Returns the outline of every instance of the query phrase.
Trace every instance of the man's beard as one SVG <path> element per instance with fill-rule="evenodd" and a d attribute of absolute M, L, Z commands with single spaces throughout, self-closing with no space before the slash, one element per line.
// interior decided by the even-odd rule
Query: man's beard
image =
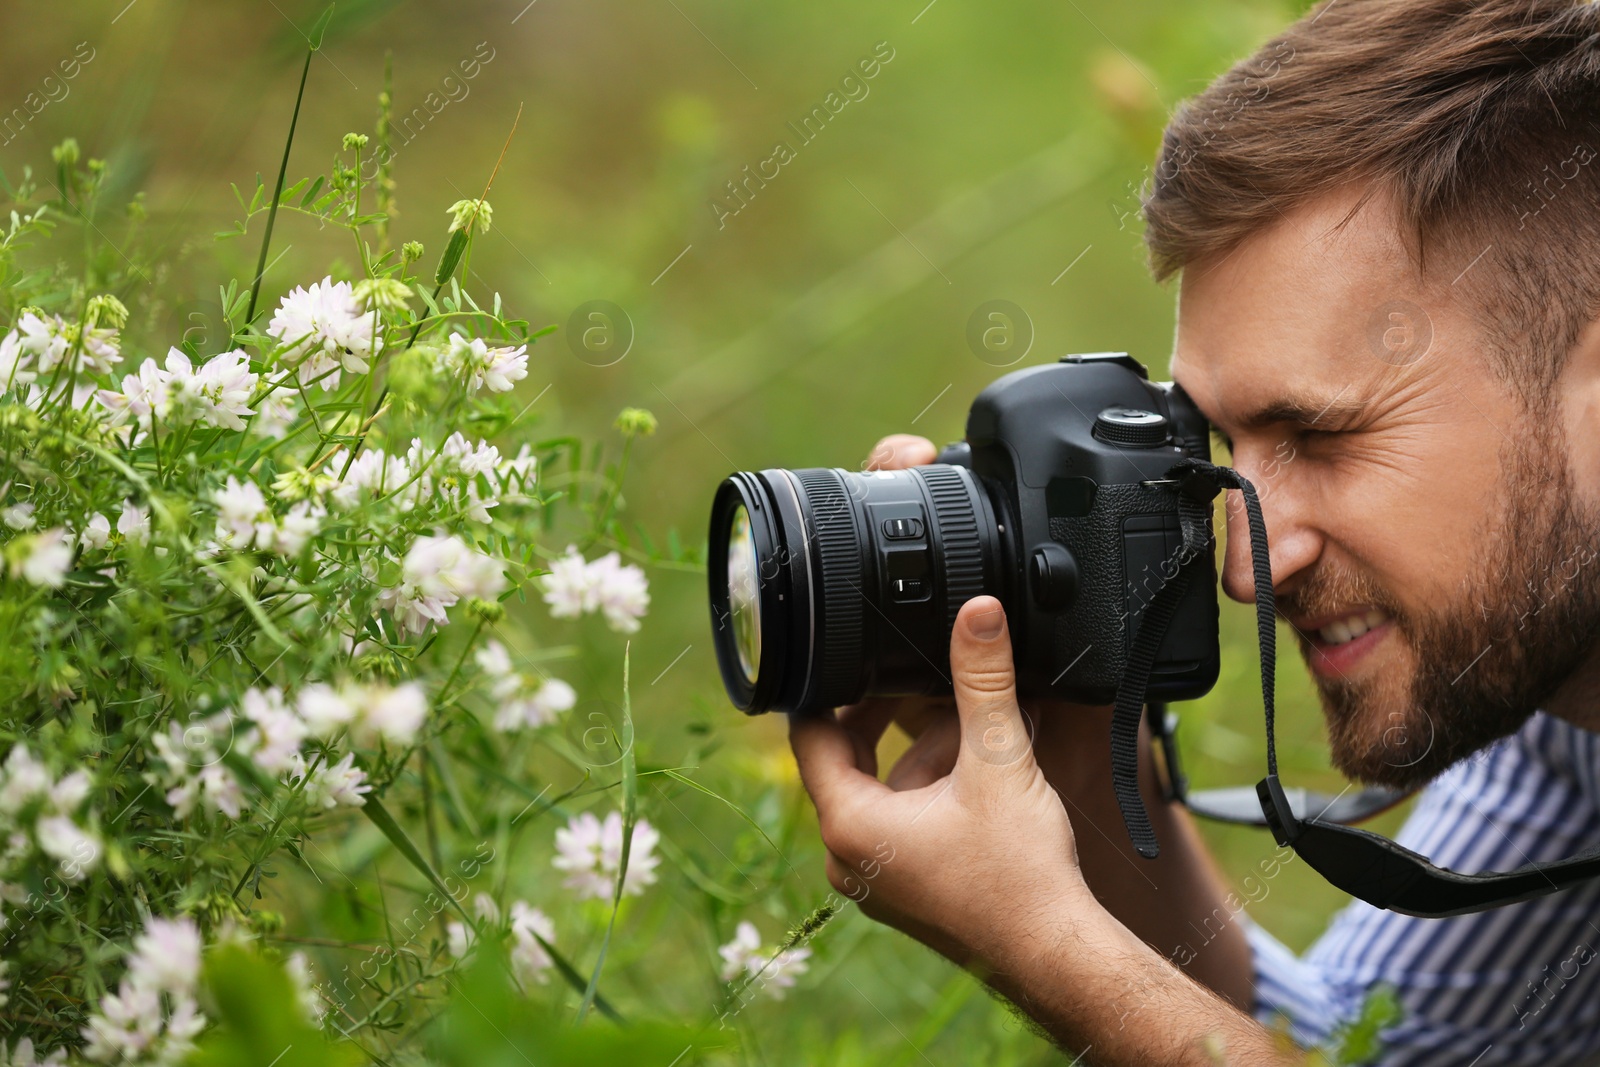
<path fill-rule="evenodd" d="M 1564 457 L 1552 441 L 1509 457 L 1504 508 L 1488 538 L 1485 563 L 1463 576 L 1455 602 L 1412 611 L 1402 610 L 1362 573 L 1324 570 L 1277 601 L 1285 615 L 1315 616 L 1357 605 L 1379 606 L 1393 619 L 1391 639 L 1404 638 L 1413 668 L 1410 686 L 1394 675 L 1358 681 L 1335 677 L 1317 679 L 1328 723 L 1333 764 L 1353 780 L 1410 789 L 1430 781 L 1446 768 L 1519 729 L 1591 653 L 1600 629 L 1600 518 L 1578 501 Z M 1319 654 L 1303 633 L 1297 637 L 1307 661 Z"/>

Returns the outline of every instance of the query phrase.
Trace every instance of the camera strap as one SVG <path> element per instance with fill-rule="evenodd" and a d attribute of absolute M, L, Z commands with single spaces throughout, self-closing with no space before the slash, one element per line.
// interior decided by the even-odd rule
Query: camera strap
<path fill-rule="evenodd" d="M 1559 861 L 1528 864 L 1510 871 L 1466 874 L 1439 867 L 1393 840 L 1343 824 L 1364 819 L 1404 799 L 1405 792 L 1375 788 L 1329 798 L 1284 787 L 1279 779 L 1275 747 L 1275 609 L 1266 529 L 1257 494 L 1250 482 L 1229 468 L 1191 459 L 1176 464 L 1156 486 L 1177 488 L 1183 542 L 1161 568 L 1167 580 L 1144 609 L 1119 687 L 1111 726 L 1113 788 L 1131 840 L 1142 857 L 1155 858 L 1160 852 L 1138 785 L 1138 738 L 1150 673 L 1166 631 L 1197 566 L 1212 549 L 1210 503 L 1223 489 L 1237 489 L 1242 494 L 1250 536 L 1267 753 L 1267 775 L 1253 791 L 1262 816 L 1249 814 L 1245 789 L 1215 790 L 1188 796 L 1173 737 L 1174 719 L 1161 704 L 1152 704 L 1148 715 L 1165 766 L 1167 795 L 1202 815 L 1232 822 L 1267 826 L 1279 844 L 1291 848 L 1332 885 L 1376 907 L 1422 917 L 1442 917 L 1490 909 L 1559 891 L 1600 876 L 1600 846 Z"/>

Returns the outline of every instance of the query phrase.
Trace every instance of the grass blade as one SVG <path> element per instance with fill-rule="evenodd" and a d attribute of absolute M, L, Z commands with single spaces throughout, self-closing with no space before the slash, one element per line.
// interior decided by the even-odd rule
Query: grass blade
<path fill-rule="evenodd" d="M 613 894 L 613 904 L 606 930 L 578 1015 L 578 1022 L 582 1022 L 595 999 L 596 991 L 614 929 L 630 860 L 632 834 L 636 823 L 637 809 L 638 778 L 634 750 L 634 731 L 631 715 L 630 682 L 630 643 L 624 651 L 622 722 L 621 726 L 623 810 L 623 826 L 622 847 Z"/>

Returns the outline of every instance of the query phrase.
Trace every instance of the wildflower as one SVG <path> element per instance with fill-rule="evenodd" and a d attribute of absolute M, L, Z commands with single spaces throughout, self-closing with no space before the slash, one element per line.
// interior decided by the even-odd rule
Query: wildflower
<path fill-rule="evenodd" d="M 138 505 L 130 499 L 125 500 L 117 522 L 117 529 L 127 543 L 144 544 L 149 541 L 151 530 L 149 510 Z"/>
<path fill-rule="evenodd" d="M 377 686 L 364 691 L 360 700 L 359 732 L 366 737 L 375 736 L 398 746 L 409 745 L 426 718 L 428 711 L 428 703 L 422 686 L 415 682 L 407 682 L 395 687 Z"/>
<path fill-rule="evenodd" d="M 296 468 L 284 472 L 275 479 L 272 486 L 274 495 L 284 501 L 293 502 L 319 498 L 329 490 L 339 485 L 339 480 L 324 469 L 316 470 Z"/>
<path fill-rule="evenodd" d="M 372 789 L 363 770 L 354 766 L 354 754 L 348 753 L 335 764 L 319 766 L 315 771 L 309 772 L 309 780 L 305 782 L 304 795 L 313 807 L 332 809 L 339 806 L 362 807 L 365 803 L 365 795 Z M 296 752 L 288 777 L 289 781 L 301 781 L 308 778 L 308 764 L 304 757 Z"/>
<path fill-rule="evenodd" d="M 97 838 L 79 827 L 70 817 L 63 815 L 47 815 L 39 819 L 35 827 L 35 832 L 41 851 L 55 859 L 63 876 L 71 880 L 79 880 L 98 860 L 100 849 Z"/>
<path fill-rule="evenodd" d="M 508 652 L 498 640 L 490 640 L 476 654 L 475 659 L 490 683 L 490 692 L 498 707 L 493 721 L 495 729 L 505 732 L 538 727 L 553 721 L 556 716 L 574 706 L 577 695 L 570 685 L 557 679 L 548 679 L 535 683 L 513 669 Z"/>
<path fill-rule="evenodd" d="M 241 715 L 252 724 L 252 728 L 241 740 L 241 747 L 267 775 L 276 775 L 290 768 L 308 731 L 303 721 L 285 704 L 281 691 L 275 687 L 267 689 L 252 688 L 246 691 L 241 700 Z"/>
<path fill-rule="evenodd" d="M 447 347 L 438 354 L 435 364 L 440 371 L 464 380 L 469 394 L 487 388 L 492 392 L 506 392 L 512 390 L 515 382 L 527 378 L 527 346 L 490 348 L 482 338 L 468 339 L 459 334 L 451 334 Z"/>
<path fill-rule="evenodd" d="M 448 623 L 446 610 L 464 597 L 496 598 L 505 586 L 503 567 L 497 560 L 477 551 L 453 535 L 418 537 L 407 553 L 401 567 L 401 583 L 380 593 L 379 604 L 393 613 L 398 626 L 420 635 L 432 624 Z"/>
<path fill-rule="evenodd" d="M 351 132 L 344 135 L 342 141 L 342 146 L 345 151 L 349 151 L 363 147 L 368 143 L 369 139 L 367 135 L 359 133 Z"/>
<path fill-rule="evenodd" d="M 288 557 L 298 556 L 309 542 L 320 531 L 322 518 L 326 515 L 325 509 L 306 501 L 294 505 L 280 521 L 275 533 L 275 547 L 279 554 Z"/>
<path fill-rule="evenodd" d="M 30 308 L 21 314 L 13 327 L 0 341 L 0 389 L 31 384 L 41 377 L 49 375 L 74 352 L 76 356 L 75 366 L 68 369 L 67 378 L 77 373 L 103 374 L 109 372 L 113 364 L 121 361 L 117 330 L 109 328 L 91 328 L 80 330 L 79 326 L 56 315 L 47 315 Z"/>
<path fill-rule="evenodd" d="M 451 921 L 447 926 L 448 951 L 456 960 L 465 960 L 470 954 L 477 939 L 476 928 L 460 921 Z M 475 895 L 472 909 L 482 924 L 497 926 L 500 922 L 500 912 L 492 897 L 482 892 Z M 521 906 L 519 901 L 513 908 Z"/>
<path fill-rule="evenodd" d="M 354 701 L 325 683 L 313 683 L 301 688 L 297 700 L 297 712 L 312 736 L 327 737 L 355 719 L 358 709 Z"/>
<path fill-rule="evenodd" d="M 409 264 L 418 260 L 424 255 L 425 249 L 422 243 L 414 240 L 405 242 L 401 249 L 403 263 Z"/>
<path fill-rule="evenodd" d="M 399 456 L 389 456 L 381 449 L 367 449 L 358 454 L 342 478 L 338 478 L 329 491 L 329 496 L 338 507 L 349 508 L 356 504 L 362 491 L 367 491 L 375 497 L 389 495 L 409 483 L 416 485 L 423 483 L 412 483 L 412 468 L 406 460 Z M 324 469 L 332 471 L 342 471 L 349 455 L 342 449 L 331 455 Z M 401 501 L 403 508 L 409 508 L 416 498 L 416 493 Z"/>
<path fill-rule="evenodd" d="M 225 547 L 246 549 L 258 542 L 263 548 L 271 546 L 276 525 L 259 486 L 248 479 L 242 483 L 230 474 L 223 489 L 212 495 L 218 510 L 216 538 Z"/>
<path fill-rule="evenodd" d="M 18 538 L 8 545 L 6 553 L 11 574 L 37 586 L 56 588 L 64 584 L 73 557 L 73 548 L 64 528 L 56 527 Z"/>
<path fill-rule="evenodd" d="M 638 619 L 646 613 L 649 603 L 648 585 L 642 569 L 634 565 L 621 565 L 619 553 L 614 551 L 589 563 L 589 576 L 594 588 L 599 607 L 613 630 L 625 633 L 636 632 L 639 628 Z"/>
<path fill-rule="evenodd" d="M 366 311 L 401 311 L 406 309 L 408 301 L 413 294 L 409 286 L 397 279 L 390 277 L 364 279 L 354 284 L 353 295 Z"/>
<path fill-rule="evenodd" d="M 35 506 L 32 502 L 22 502 L 0 510 L 0 521 L 13 530 L 24 531 L 32 528 L 37 524 L 34 516 Z"/>
<path fill-rule="evenodd" d="M 299 379 L 304 385 L 319 379 L 324 390 L 330 391 L 338 386 L 341 372 L 364 373 L 369 370 L 368 359 L 383 349 L 383 338 L 375 333 L 373 316 L 365 314 L 349 282 L 333 283 L 329 276 L 321 282 L 295 289 L 283 297 L 267 328 L 267 333 L 285 346 L 280 357 L 287 366 L 299 368 Z"/>
<path fill-rule="evenodd" d="M 621 860 L 623 841 L 623 821 L 620 812 L 611 812 L 602 824 L 591 812 L 584 812 L 571 819 L 566 827 L 557 829 L 555 839 L 557 854 L 553 861 L 555 868 L 569 872 L 565 885 L 578 891 L 580 895 L 604 900 L 611 897 Z M 661 859 L 653 853 L 661 835 L 645 820 L 641 819 L 634 825 L 628 868 L 622 890 L 624 895 L 637 895 L 656 881 L 655 870 Z"/>
<path fill-rule="evenodd" d="M 510 958 L 513 974 L 519 983 L 525 986 L 533 982 L 547 983 L 553 961 L 544 944 L 554 944 L 555 934 L 553 923 L 542 911 L 519 900 L 511 905 L 511 931 L 513 939 Z"/>
<path fill-rule="evenodd" d="M 238 431 L 246 427 L 241 417 L 256 414 L 247 404 L 257 388 L 258 376 L 249 371 L 247 354 L 237 349 L 210 358 L 193 376 L 188 387 L 195 399 L 201 421 L 213 426 Z M 171 349 L 169 360 L 183 355 L 176 349 Z"/>
<path fill-rule="evenodd" d="M 496 469 L 496 474 L 502 491 L 509 487 L 524 488 L 531 488 L 535 480 L 537 460 L 532 454 L 529 445 L 523 444 L 515 458 L 502 460 Z"/>
<path fill-rule="evenodd" d="M 47 768 L 33 757 L 24 744 L 17 744 L 10 751 L 3 768 L 0 768 L 0 814 L 14 816 L 33 799 L 46 795 L 52 787 L 51 776 Z"/>
<path fill-rule="evenodd" d="M 289 955 L 285 963 L 285 969 L 288 974 L 307 1022 L 319 1027 L 329 1008 L 316 988 L 314 972 L 304 952 L 297 950 Z"/>
<path fill-rule="evenodd" d="M 486 234 L 489 230 L 493 211 L 488 201 L 479 199 L 466 199 L 455 202 L 446 212 L 453 218 L 447 232 L 453 232 L 465 228 L 470 233 L 475 229 Z"/>
<path fill-rule="evenodd" d="M 65 1067 L 67 1052 L 66 1048 L 58 1048 L 46 1055 L 41 1056 L 36 1053 L 31 1038 L 23 1037 L 18 1039 L 8 1052 L 3 1042 L 0 1042 L 0 1067 Z"/>
<path fill-rule="evenodd" d="M 785 990 L 793 987 L 797 976 L 806 972 L 812 951 L 808 948 L 794 948 L 774 953 L 762 952 L 759 932 L 753 924 L 743 920 L 737 926 L 734 939 L 719 948 L 719 955 L 725 960 L 721 976 L 724 982 L 734 981 L 744 975 L 760 982 L 774 999 L 782 999 Z"/>
<path fill-rule="evenodd" d="M 258 401 L 256 413 L 252 426 L 254 432 L 262 436 L 276 439 L 281 437 L 293 425 L 296 415 L 296 392 L 289 387 L 278 387 L 269 392 L 266 397 Z"/>
<path fill-rule="evenodd" d="M 156 733 L 150 742 L 165 767 L 164 773 L 148 772 L 145 779 L 151 783 L 169 786 L 164 798 L 181 819 L 203 803 L 205 808 L 236 820 L 247 801 L 233 773 L 221 761 L 227 749 L 218 747 L 218 740 L 232 737 L 233 721 L 231 713 L 224 711 L 205 719 L 190 723 L 187 728 L 181 722 L 170 722 L 166 734 Z"/>
<path fill-rule="evenodd" d="M 80 537 L 80 542 L 85 548 L 96 549 L 104 548 L 109 541 L 111 527 L 108 519 L 104 514 L 96 513 L 90 517 Z"/>
<path fill-rule="evenodd" d="M 186 1057 L 207 1020 L 199 1011 L 194 995 L 200 967 L 201 935 L 192 920 L 185 918 L 167 920 L 152 917 L 146 924 L 145 932 L 136 938 L 126 974 L 115 992 L 106 995 L 82 1032 L 86 1042 L 83 1052 L 89 1059 L 101 1062 L 134 1061 L 173 1065 Z"/>
<path fill-rule="evenodd" d="M 565 553 L 550 564 L 550 573 L 544 577 L 545 600 L 553 617 L 577 617 L 587 611 L 593 610 L 598 603 L 594 586 L 590 579 L 587 565 L 574 546 L 569 545 Z"/>
<path fill-rule="evenodd" d="M 615 421 L 615 427 L 627 437 L 654 435 L 658 427 L 658 421 L 650 411 L 640 408 L 628 407 L 621 411 Z"/>

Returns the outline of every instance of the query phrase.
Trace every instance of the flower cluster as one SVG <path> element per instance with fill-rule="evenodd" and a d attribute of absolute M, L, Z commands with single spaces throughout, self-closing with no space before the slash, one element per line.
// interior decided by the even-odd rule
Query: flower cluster
<path fill-rule="evenodd" d="M 45 765 L 34 758 L 23 744 L 14 745 L 0 771 L 0 827 L 14 827 L 0 854 L 0 866 L 10 868 L 28 857 L 36 843 L 38 850 L 54 862 L 62 877 L 74 881 L 82 879 L 99 861 L 102 847 L 97 836 L 78 822 L 79 814 L 89 797 L 92 783 L 87 772 L 78 769 L 56 779 Z M 31 837 L 19 828 L 30 823 L 34 832 Z"/>
<path fill-rule="evenodd" d="M 163 768 L 146 776 L 151 783 L 166 787 L 165 800 L 183 818 L 199 807 L 237 820 L 249 802 L 243 784 L 223 759 L 232 751 L 250 759 L 264 774 L 301 788 L 310 808 L 361 807 L 370 788 L 364 771 L 355 766 L 353 752 L 335 761 L 329 745 L 343 735 L 359 747 L 410 745 L 428 715 L 428 702 L 420 684 L 409 682 L 398 685 L 350 685 L 337 689 L 321 682 L 303 686 L 292 708 L 278 688 L 252 688 L 244 693 L 237 716 L 229 709 L 185 725 L 174 721 L 150 743 Z M 309 755 L 304 747 L 309 738 L 319 743 Z"/>
<path fill-rule="evenodd" d="M 47 396 L 59 395 L 69 380 L 74 385 L 73 405 L 80 405 L 91 387 L 81 379 L 83 375 L 108 373 L 113 365 L 121 361 L 119 336 L 117 329 L 92 326 L 86 329 L 57 315 L 45 315 L 31 308 L 20 315 L 14 327 L 0 341 L 0 389 L 9 390 L 28 387 L 27 402 L 30 407 L 38 407 Z M 127 311 L 116 303 L 124 319 Z"/>
<path fill-rule="evenodd" d="M 506 392 L 514 388 L 514 383 L 527 377 L 527 346 L 505 347 L 491 347 L 481 338 L 469 339 L 459 334 L 452 334 L 445 348 L 439 351 L 435 362 L 438 370 L 463 381 L 469 394 L 486 388 L 492 392 Z"/>
<path fill-rule="evenodd" d="M 504 567 L 494 558 L 476 550 L 454 535 L 420 536 L 408 550 L 402 564 L 399 584 L 383 589 L 379 597 L 379 604 L 390 611 L 401 628 L 417 634 L 423 633 L 433 624 L 448 623 L 447 610 L 465 597 L 493 601 L 505 588 Z"/>
<path fill-rule="evenodd" d="M 294 289 L 282 299 L 265 332 L 284 346 L 280 357 L 287 366 L 296 367 L 302 386 L 318 382 L 326 392 L 339 387 L 342 372 L 367 373 L 370 358 L 383 350 L 383 338 L 376 330 L 377 314 L 365 310 L 349 282 L 334 282 L 327 276 L 321 282 Z"/>
<path fill-rule="evenodd" d="M 804 946 L 778 951 L 762 950 L 759 930 L 747 920 L 738 924 L 733 940 L 721 946 L 718 951 L 724 962 L 721 977 L 725 983 L 744 978 L 759 985 L 775 999 L 782 999 L 786 991 L 794 986 L 796 977 L 807 971 L 812 950 Z"/>
<path fill-rule="evenodd" d="M 602 823 L 593 813 L 585 812 L 572 818 L 566 827 L 557 830 L 555 836 L 556 855 L 552 862 L 557 869 L 568 872 L 564 884 L 584 897 L 607 900 L 612 898 L 623 849 L 623 819 L 620 812 L 611 812 Z M 627 871 L 622 888 L 623 895 L 639 895 L 657 880 L 655 869 L 661 860 L 654 852 L 661 835 L 648 821 L 641 819 L 634 824 Z"/>
<path fill-rule="evenodd" d="M 603 613 L 612 629 L 626 633 L 636 632 L 649 604 L 648 584 L 641 567 L 621 564 L 619 553 L 614 551 L 587 563 L 572 545 L 564 554 L 551 563 L 550 572 L 544 579 L 544 598 L 553 617 L 573 617 L 598 610 Z"/>
<path fill-rule="evenodd" d="M 545 913 L 521 900 L 516 900 L 510 907 L 509 933 L 511 942 L 510 959 L 513 975 L 523 987 L 547 983 L 553 960 L 545 946 L 555 944 L 556 935 L 553 923 Z M 476 929 L 461 921 L 447 923 L 448 950 L 453 957 L 463 961 L 469 958 L 475 947 L 478 935 Z M 502 921 L 500 910 L 491 897 L 481 893 L 474 898 L 474 912 L 481 926 L 498 928 Z"/>
<path fill-rule="evenodd" d="M 135 941 L 126 972 L 115 993 L 107 993 L 83 1030 L 85 1055 L 93 1061 L 109 1063 L 131 1061 L 160 1065 L 180 1063 L 193 1048 L 193 1040 L 206 1025 L 195 998 L 200 968 L 202 944 L 200 933 L 192 920 L 151 918 Z"/>
<path fill-rule="evenodd" d="M 172 429 L 193 423 L 237 431 L 245 429 L 244 417 L 257 413 L 251 406 L 260 376 L 250 371 L 247 353 L 236 349 L 210 358 L 196 371 L 188 355 L 176 348 L 170 348 L 163 368 L 147 357 L 134 374 L 123 377 L 121 390 L 102 389 L 96 394 L 99 402 L 110 412 L 113 426 L 130 422 L 147 432 L 155 423 Z"/>
<path fill-rule="evenodd" d="M 569 684 L 554 678 L 532 679 L 514 670 L 508 651 L 500 641 L 491 639 L 476 653 L 475 658 L 489 685 L 489 692 L 496 705 L 493 723 L 495 729 L 504 732 L 543 726 L 553 721 L 560 713 L 571 709 L 576 704 L 576 693 Z"/>

